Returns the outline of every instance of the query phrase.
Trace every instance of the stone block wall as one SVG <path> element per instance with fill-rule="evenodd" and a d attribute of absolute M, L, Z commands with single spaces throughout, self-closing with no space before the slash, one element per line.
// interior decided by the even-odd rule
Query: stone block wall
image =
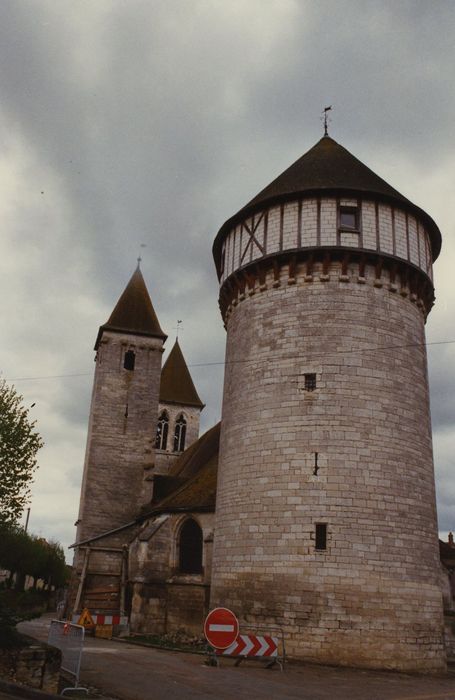
<path fill-rule="evenodd" d="M 154 444 L 158 409 L 158 397 L 161 367 L 162 339 L 129 336 L 104 331 L 97 357 L 83 480 L 77 539 L 79 541 L 122 525 L 137 515 L 145 468 L 153 463 Z M 136 353 L 135 368 L 132 372 L 123 368 L 123 361 L 126 350 L 132 350 Z"/>
<path fill-rule="evenodd" d="M 136 518 L 139 509 L 147 496 L 145 477 L 153 467 L 163 342 L 159 339 L 104 331 L 97 355 L 81 495 L 76 541 L 80 542 L 122 526 Z M 112 567 L 112 559 L 118 560 L 118 553 L 97 551 L 91 554 L 89 572 L 108 572 Z M 132 532 L 125 530 L 103 539 L 102 543 L 104 547 L 120 548 L 131 540 Z M 82 550 L 77 550 L 75 556 L 74 580 L 70 591 L 74 597 L 83 564 L 84 554 Z M 125 353 L 132 349 L 135 354 L 135 366 L 133 371 L 124 368 Z M 116 572 L 119 564 L 115 561 L 114 566 Z"/>
<path fill-rule="evenodd" d="M 183 515 L 161 515 L 146 523 L 130 547 L 129 570 L 129 577 L 132 587 L 132 607 L 130 621 L 131 630 L 135 632 L 161 634 L 184 630 L 187 634 L 201 635 L 203 630 L 203 622 L 209 610 L 209 596 L 211 573 L 211 563 L 214 515 L 210 513 L 187 513 Z M 178 548 L 179 532 L 187 517 L 192 517 L 201 526 L 203 537 L 203 574 L 181 574 L 178 569 Z"/>
<path fill-rule="evenodd" d="M 174 452 L 173 449 L 175 429 L 175 423 L 182 414 L 187 422 L 185 449 L 198 439 L 199 435 L 200 417 L 201 409 L 198 407 L 166 403 L 160 403 L 159 406 L 158 416 L 164 409 L 169 417 L 169 427 L 167 445 L 166 450 L 156 450 L 155 455 L 155 464 L 154 473 L 161 474 L 167 474 L 176 459 L 180 456 L 181 452 Z"/>
<path fill-rule="evenodd" d="M 327 271 L 317 262 L 310 277 L 299 263 L 291 281 L 284 266 L 277 281 L 270 269 L 261 286 L 254 287 L 227 310 L 227 348 L 218 483 L 211 605 L 229 606 L 248 624 L 277 624 L 284 627 L 288 652 L 294 656 L 321 662 L 407 670 L 432 671 L 444 668 L 442 598 L 439 583 L 439 559 L 423 310 L 409 290 L 398 291 L 385 270 L 379 282 L 374 266 L 367 264 L 362 274 L 354 261 L 343 272 L 340 262 L 332 262 Z M 316 549 L 315 530 L 318 523 L 327 525 L 327 548 Z M 306 373 L 316 373 L 316 390 L 304 390 Z"/>
<path fill-rule="evenodd" d="M 28 645 L 19 649 L 0 650 L 0 667 L 1 675 L 29 687 L 49 693 L 58 693 L 59 687 L 61 659 L 61 651 L 53 647 L 31 639 Z"/>

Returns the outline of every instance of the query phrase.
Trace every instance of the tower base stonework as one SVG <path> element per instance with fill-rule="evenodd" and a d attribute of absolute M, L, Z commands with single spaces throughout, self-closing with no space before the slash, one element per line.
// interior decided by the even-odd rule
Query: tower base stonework
<path fill-rule="evenodd" d="M 268 271 L 261 280 L 251 277 L 245 293 L 237 295 L 226 308 L 227 350 L 217 498 L 211 605 L 231 607 L 243 622 L 263 628 L 273 624 L 284 628 L 288 655 L 317 662 L 408 671 L 432 672 L 445 669 L 442 600 L 438 577 L 438 548 L 424 328 L 425 304 L 409 287 L 406 278 L 376 266 L 332 260 L 329 264 L 315 261 L 310 277 L 304 263 Z M 326 524 L 326 549 L 318 550 L 314 535 L 316 523 Z M 305 391 L 305 374 L 315 375 L 316 389 Z"/>

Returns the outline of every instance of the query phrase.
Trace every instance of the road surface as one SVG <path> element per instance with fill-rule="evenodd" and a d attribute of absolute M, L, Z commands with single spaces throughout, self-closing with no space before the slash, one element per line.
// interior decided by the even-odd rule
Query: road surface
<path fill-rule="evenodd" d="M 99 689 L 105 696 L 128 700 L 232 700 L 261 698 L 268 700 L 455 700 L 455 675 L 423 676 L 328 667 L 309 664 L 288 664 L 283 674 L 277 667 L 267 670 L 253 662 L 234 668 L 230 660 L 225 660 L 222 668 L 204 666 L 204 656 L 159 650 L 130 644 L 87 637 L 82 658 L 81 684 Z M 20 623 L 19 628 L 22 632 L 46 641 L 50 617 L 45 616 L 36 620 Z"/>

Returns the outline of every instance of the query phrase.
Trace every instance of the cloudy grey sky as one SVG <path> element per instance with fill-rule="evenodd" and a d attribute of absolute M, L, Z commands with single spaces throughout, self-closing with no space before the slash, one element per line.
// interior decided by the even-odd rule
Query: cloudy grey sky
<path fill-rule="evenodd" d="M 177 319 L 183 319 L 182 346 L 189 365 L 223 361 L 225 337 L 217 307 L 217 282 L 211 254 L 212 241 L 221 224 L 322 136 L 319 114 L 325 105 L 334 104 L 331 135 L 435 219 L 443 232 L 443 250 L 435 268 L 437 301 L 427 325 L 428 342 L 455 340 L 453 321 L 455 290 L 450 262 L 454 260 L 455 68 L 455 3 L 448 1 L 276 0 L 0 0 L 0 324 L 0 371 L 23 395 L 46 442 L 33 490 L 30 530 L 68 545 L 74 539 L 93 370 L 93 345 L 99 324 L 105 322 L 134 268 L 140 244 L 144 243 L 142 268 L 160 321 L 172 340 Z M 455 526 L 455 344 L 430 345 L 429 357 L 440 529 L 444 533 Z M 209 427 L 220 418 L 223 366 L 212 365 L 191 370 L 201 396 L 206 402 L 202 428 Z"/>

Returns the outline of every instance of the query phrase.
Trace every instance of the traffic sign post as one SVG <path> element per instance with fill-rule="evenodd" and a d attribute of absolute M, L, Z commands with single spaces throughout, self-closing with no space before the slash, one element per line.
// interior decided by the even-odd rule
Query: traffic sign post
<path fill-rule="evenodd" d="M 234 613 L 228 609 L 220 607 L 213 610 L 208 614 L 204 624 L 204 633 L 207 640 L 211 646 L 218 650 L 226 649 L 234 643 L 239 633 L 239 623 Z"/>

